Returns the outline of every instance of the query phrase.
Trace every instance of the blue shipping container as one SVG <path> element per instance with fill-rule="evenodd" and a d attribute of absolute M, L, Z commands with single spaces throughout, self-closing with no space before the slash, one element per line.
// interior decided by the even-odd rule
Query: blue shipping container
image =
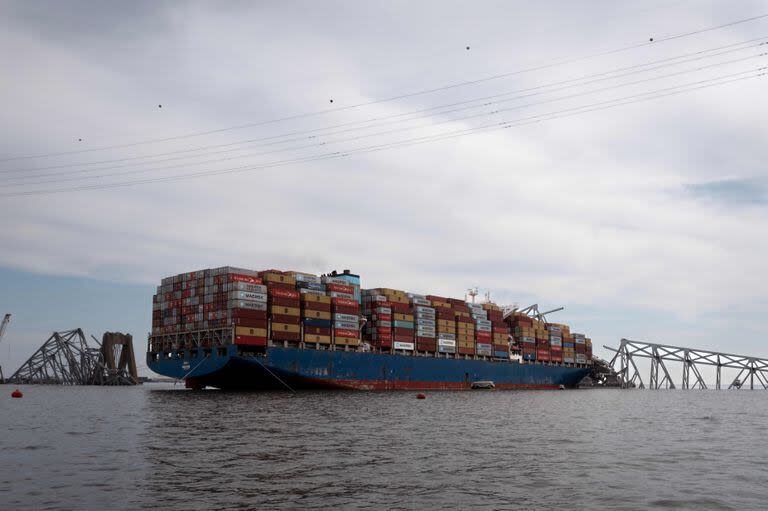
<path fill-rule="evenodd" d="M 320 319 L 312 318 L 304 318 L 303 323 L 308 326 L 327 328 L 330 328 L 332 324 L 331 320 Z"/>

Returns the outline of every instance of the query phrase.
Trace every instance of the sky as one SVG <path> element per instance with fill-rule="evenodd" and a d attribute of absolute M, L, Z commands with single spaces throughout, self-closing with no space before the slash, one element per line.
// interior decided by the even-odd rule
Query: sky
<path fill-rule="evenodd" d="M 132 332 L 139 355 L 144 352 L 153 290 L 163 276 L 221 265 L 320 272 L 348 268 L 361 275 L 363 287 L 385 287 L 460 297 L 472 286 L 501 303 L 566 308 L 550 318 L 591 336 L 601 357 L 625 338 L 767 356 L 762 337 L 768 295 L 763 280 L 767 269 L 768 143 L 766 86 L 768 7 L 764 1 L 652 0 L 644 3 L 554 0 L 538 2 L 159 2 L 0 2 L 0 100 L 4 108 L 0 125 L 0 310 L 14 315 L 0 350 L 0 361 L 6 372 L 22 363 L 54 330 L 80 327 L 100 338 L 105 329 Z"/>

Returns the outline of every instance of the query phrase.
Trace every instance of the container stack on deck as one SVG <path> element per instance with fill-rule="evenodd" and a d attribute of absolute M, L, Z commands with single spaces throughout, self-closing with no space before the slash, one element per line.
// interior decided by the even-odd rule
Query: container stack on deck
<path fill-rule="evenodd" d="M 430 301 L 435 311 L 435 320 L 437 347 L 438 353 L 445 354 L 455 354 L 457 350 L 456 323 L 452 306 L 448 299 L 443 297 L 432 295 L 427 295 L 426 299 Z"/>
<path fill-rule="evenodd" d="M 410 304 L 414 312 L 415 327 L 414 334 L 414 339 L 416 351 L 428 354 L 433 354 L 437 351 L 436 330 L 436 312 L 431 303 L 424 295 L 409 293 Z"/>
<path fill-rule="evenodd" d="M 367 320 L 361 337 L 376 351 L 425 356 L 472 356 L 510 359 L 510 352 L 520 353 L 522 360 L 570 364 L 586 364 L 592 359 L 592 342 L 582 334 L 571 333 L 568 325 L 544 322 L 518 312 L 511 313 L 505 320 L 501 307 L 492 303 L 476 304 L 460 299 L 418 294 L 387 288 L 361 289 L 359 276 L 346 272 L 319 276 L 300 272 L 269 270 L 259 272 L 233 267 L 224 267 L 180 274 L 163 279 L 153 299 L 152 336 L 158 336 L 221 328 L 232 328 L 236 345 L 262 347 L 272 341 L 318 349 L 354 349 L 361 344 L 360 318 L 363 314 Z"/>
<path fill-rule="evenodd" d="M 347 346 L 352 347 L 360 345 L 360 291 L 359 286 L 340 276 L 323 276 L 321 279 L 331 299 L 331 309 L 333 321 L 333 341 L 336 346 Z"/>
<path fill-rule="evenodd" d="M 320 277 L 314 275 L 297 273 L 295 276 L 297 289 L 300 293 L 301 311 L 301 321 L 303 333 L 303 341 L 307 344 L 316 344 L 326 348 L 332 344 L 331 297 L 326 295 L 325 286 L 321 281 Z"/>
<path fill-rule="evenodd" d="M 362 290 L 363 312 L 367 320 L 364 331 L 364 340 L 373 347 L 384 351 L 388 351 L 392 349 L 393 337 L 393 318 L 391 305 L 386 296 L 378 293 L 378 290 Z"/>
<path fill-rule="evenodd" d="M 503 311 L 498 305 L 490 303 L 486 303 L 482 306 L 487 312 L 488 318 L 491 323 L 492 331 L 492 337 L 493 353 L 494 357 L 504 359 L 509 358 L 509 353 L 510 349 L 509 342 L 510 328 L 503 320 Z"/>

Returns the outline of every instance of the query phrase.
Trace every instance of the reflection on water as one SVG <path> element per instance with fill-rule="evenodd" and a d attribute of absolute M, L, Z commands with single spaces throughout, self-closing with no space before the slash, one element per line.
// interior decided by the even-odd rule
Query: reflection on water
<path fill-rule="evenodd" d="M 432 509 L 437 508 L 508 509 L 636 509 L 640 508 L 709 509 L 761 508 L 767 476 L 763 456 L 768 446 L 765 433 L 768 392 L 620 391 L 611 390 L 429 393 L 427 400 L 416 400 L 414 393 L 307 392 L 292 396 L 286 393 L 229 393 L 214 391 L 195 393 L 167 385 L 147 385 L 137 388 L 25 387 L 25 399 L 11 400 L 9 387 L 0 385 L 0 509 L 175 509 L 184 510 L 276 508 Z"/>

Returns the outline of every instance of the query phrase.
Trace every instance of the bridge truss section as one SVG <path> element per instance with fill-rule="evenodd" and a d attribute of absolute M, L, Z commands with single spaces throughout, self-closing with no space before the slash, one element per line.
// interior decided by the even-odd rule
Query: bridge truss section
<path fill-rule="evenodd" d="M 667 364 L 674 362 L 682 364 L 682 376 L 681 380 L 683 389 L 708 389 L 700 370 L 704 366 L 712 366 L 716 368 L 716 389 L 722 389 L 722 368 L 738 369 L 738 375 L 728 384 L 728 389 L 739 389 L 747 386 L 751 389 L 759 388 L 768 389 L 768 359 L 734 354 L 622 339 L 618 350 L 605 345 L 605 348 L 615 353 L 609 364 L 616 369 L 622 388 L 647 388 L 635 361 L 638 357 L 650 359 L 650 372 L 648 380 L 648 388 L 653 389 L 668 388 L 672 389 L 676 388 L 669 370 Z"/>

